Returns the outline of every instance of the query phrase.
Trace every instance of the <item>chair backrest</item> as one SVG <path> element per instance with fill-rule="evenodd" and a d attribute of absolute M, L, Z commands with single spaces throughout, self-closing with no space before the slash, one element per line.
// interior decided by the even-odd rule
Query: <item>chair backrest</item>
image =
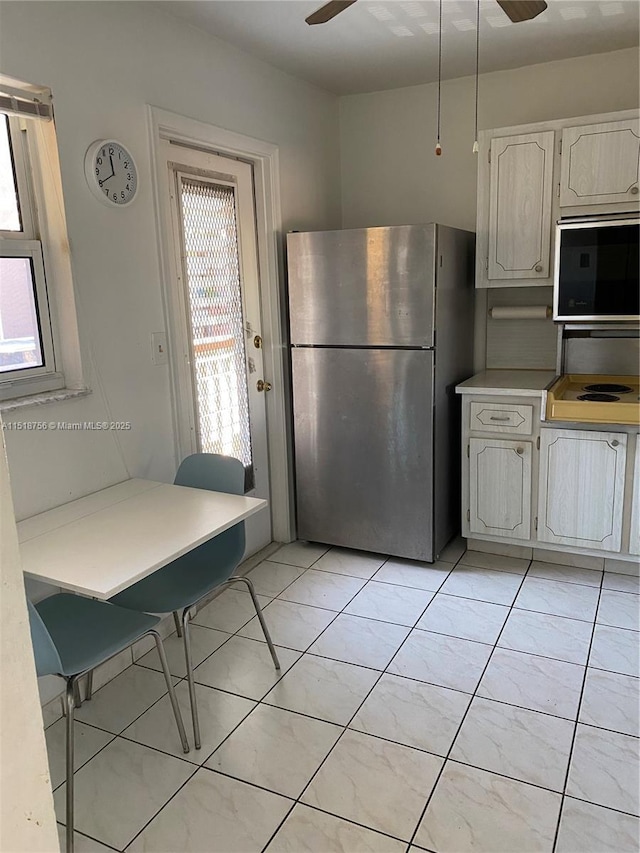
<path fill-rule="evenodd" d="M 62 664 L 58 652 L 49 632 L 35 606 L 27 599 L 31 636 L 34 653 L 37 675 L 41 676 L 62 673 Z"/>
<path fill-rule="evenodd" d="M 174 484 L 195 488 L 244 495 L 245 474 L 244 465 L 237 459 L 217 454 L 197 453 L 185 458 L 180 465 L 174 480 Z M 212 565 L 220 564 L 224 565 L 237 564 L 243 559 L 245 548 L 245 522 L 240 522 L 202 545 L 196 551 L 201 553 L 191 552 L 196 558 L 206 553 Z"/>
<path fill-rule="evenodd" d="M 185 458 L 180 465 L 174 480 L 174 484 L 196 488 L 242 495 L 244 491 L 245 472 L 243 464 L 237 459 L 216 454 L 202 453 L 196 453 Z"/>

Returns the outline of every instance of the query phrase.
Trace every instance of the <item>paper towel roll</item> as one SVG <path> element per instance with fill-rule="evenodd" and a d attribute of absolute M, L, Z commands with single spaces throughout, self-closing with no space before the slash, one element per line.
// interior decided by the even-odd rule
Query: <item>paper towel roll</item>
<path fill-rule="evenodd" d="M 541 305 L 535 306 L 499 306 L 489 309 L 489 315 L 494 319 L 506 320 L 521 319 L 545 319 L 551 316 L 552 311 L 551 306 Z"/>

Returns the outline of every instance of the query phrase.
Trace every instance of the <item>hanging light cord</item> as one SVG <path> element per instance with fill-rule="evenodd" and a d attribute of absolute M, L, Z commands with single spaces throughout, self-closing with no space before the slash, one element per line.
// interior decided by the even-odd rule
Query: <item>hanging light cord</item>
<path fill-rule="evenodd" d="M 441 124 L 441 90 L 442 68 L 442 18 L 443 0 L 439 0 L 439 13 L 438 44 L 438 80 L 437 103 L 437 142 L 435 152 L 437 156 L 441 154 L 440 136 Z"/>
<path fill-rule="evenodd" d="M 475 81 L 475 114 L 474 137 L 473 152 L 478 153 L 478 114 L 479 92 L 479 41 L 480 19 L 480 0 L 477 0 L 476 21 L 476 58 Z"/>

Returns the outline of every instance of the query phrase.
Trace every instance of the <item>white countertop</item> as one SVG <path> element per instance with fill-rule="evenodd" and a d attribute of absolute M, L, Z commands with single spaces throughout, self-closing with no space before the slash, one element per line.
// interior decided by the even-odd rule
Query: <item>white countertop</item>
<path fill-rule="evenodd" d="M 553 382 L 558 375 L 553 371 L 529 370 L 502 370 L 494 369 L 481 372 L 456 386 L 456 392 L 460 394 L 473 393 L 519 396 L 526 395 L 538 395 L 545 391 Z"/>
<path fill-rule="evenodd" d="M 29 577 L 103 600 L 109 598 L 211 538 L 266 507 L 268 502 L 261 499 L 136 479 L 132 479 L 25 520 L 17 524 L 23 571 Z"/>

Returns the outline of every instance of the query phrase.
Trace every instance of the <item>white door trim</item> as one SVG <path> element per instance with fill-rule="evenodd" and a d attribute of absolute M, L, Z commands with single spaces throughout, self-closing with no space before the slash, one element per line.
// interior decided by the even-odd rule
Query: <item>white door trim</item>
<path fill-rule="evenodd" d="M 258 246 L 261 289 L 262 329 L 265 375 L 272 383 L 273 389 L 267 396 L 267 425 L 270 471 L 272 527 L 274 541 L 290 542 L 294 535 L 292 470 L 289 462 L 291 443 L 285 389 L 287 373 L 285 364 L 286 350 L 282 318 L 281 289 L 284 273 L 281 244 L 282 222 L 280 201 L 279 148 L 275 145 L 164 110 L 150 105 L 148 111 L 155 215 L 162 284 L 163 306 L 167 327 L 171 328 L 168 294 L 170 286 L 172 258 L 164 236 L 169 202 L 169 196 L 165 162 L 160 150 L 160 141 L 164 139 L 223 155 L 242 158 L 252 163 L 254 170 Z M 171 375 L 174 427 L 174 453 L 178 464 L 177 430 L 175 396 L 175 377 L 172 371 Z"/>

